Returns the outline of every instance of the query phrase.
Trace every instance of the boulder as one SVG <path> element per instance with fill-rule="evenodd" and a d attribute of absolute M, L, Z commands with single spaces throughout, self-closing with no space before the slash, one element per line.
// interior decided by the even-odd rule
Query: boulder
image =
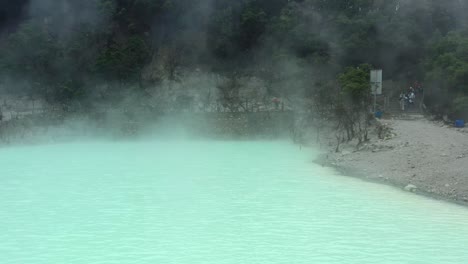
<path fill-rule="evenodd" d="M 352 152 L 347 150 L 343 150 L 341 153 L 343 157 L 344 156 L 352 154 Z"/>
<path fill-rule="evenodd" d="M 408 184 L 404 189 L 405 191 L 412 192 L 416 191 L 418 189 L 415 185 L 411 184 Z"/>

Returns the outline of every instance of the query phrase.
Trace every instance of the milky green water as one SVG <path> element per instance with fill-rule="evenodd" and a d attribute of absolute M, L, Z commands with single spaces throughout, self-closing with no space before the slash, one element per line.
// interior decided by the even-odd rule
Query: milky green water
<path fill-rule="evenodd" d="M 468 264 L 468 209 L 462 207 L 417 196 L 389 187 L 340 176 L 330 169 L 324 168 L 311 162 L 316 154 L 312 149 L 301 149 L 288 143 L 270 142 L 191 142 L 182 143 L 142 142 L 138 143 L 95 143 L 6 148 L 0 150 L 0 263 L 29 264 L 105 264 L 161 263 L 188 264 L 211 263 L 215 264 L 338 263 L 355 264 L 376 263 L 461 263 Z"/>

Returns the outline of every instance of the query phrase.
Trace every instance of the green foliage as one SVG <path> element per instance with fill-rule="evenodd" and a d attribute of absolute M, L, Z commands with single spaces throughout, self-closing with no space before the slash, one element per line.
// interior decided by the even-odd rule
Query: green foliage
<path fill-rule="evenodd" d="M 445 37 L 435 41 L 430 48 L 430 55 L 426 61 L 427 79 L 438 86 L 437 88 L 455 93 L 460 93 L 468 94 L 468 38 L 466 35 L 458 33 L 451 33 Z"/>
<path fill-rule="evenodd" d="M 142 70 L 149 58 L 149 50 L 144 40 L 136 35 L 128 39 L 122 44 L 115 43 L 103 51 L 97 59 L 96 66 L 96 71 L 101 74 L 105 78 L 122 82 L 138 81 Z"/>
<path fill-rule="evenodd" d="M 375 54 L 373 53 L 378 47 L 376 23 L 372 18 L 367 18 L 351 19 L 342 15 L 337 21 L 341 32 L 341 46 L 343 50 L 343 58 L 342 60 L 344 65 L 359 65 L 357 64 L 372 62 L 372 58 Z"/>
<path fill-rule="evenodd" d="M 259 39 L 265 31 L 267 23 L 267 14 L 261 9 L 250 6 L 246 6 L 241 15 L 240 32 L 239 41 L 240 47 L 243 49 L 248 50 L 253 47 L 258 43 Z"/>
<path fill-rule="evenodd" d="M 453 109 L 453 113 L 458 116 L 464 118 L 468 118 L 468 96 L 461 96 L 463 97 L 459 97 L 454 100 Z"/>
<path fill-rule="evenodd" d="M 314 4 L 320 11 L 325 13 L 340 14 L 344 14 L 351 17 L 353 16 L 364 15 L 372 8 L 374 0 L 349 0 L 345 1 L 339 0 L 311 0 Z"/>
<path fill-rule="evenodd" d="M 227 8 L 222 10 L 213 18 L 213 22 L 211 25 L 209 33 L 209 41 L 208 43 L 214 55 L 218 58 L 224 59 L 228 59 L 232 57 L 236 52 L 234 44 L 235 35 L 237 30 L 236 28 L 238 25 L 234 21 L 234 10 L 231 8 Z"/>
<path fill-rule="evenodd" d="M 41 93 L 45 93 L 48 86 L 55 83 L 58 79 L 57 73 L 60 69 L 59 61 L 63 58 L 60 47 L 60 43 L 44 30 L 32 23 L 26 23 L 21 26 L 16 33 L 10 35 L 3 48 L 4 52 L 2 57 L 1 64 L 3 71 L 13 78 L 29 79 L 32 83 L 27 87 L 25 92 L 36 95 Z M 32 42 L 35 45 L 31 46 Z"/>
<path fill-rule="evenodd" d="M 338 99 L 356 103 L 361 107 L 369 94 L 368 79 L 368 67 L 360 64 L 369 64 L 384 68 L 386 77 L 398 82 L 424 81 L 426 87 L 438 92 L 434 98 L 445 96 L 450 104 L 455 97 L 468 95 L 468 20 L 464 15 L 468 9 L 468 4 L 463 1 L 444 2 L 433 0 L 408 1 L 386 0 L 219 0 L 215 1 L 171 0 L 91 0 L 81 1 L 63 0 L 65 8 L 48 8 L 42 8 L 1 41 L 0 64 L 3 73 L 11 78 L 21 78 L 25 84 L 22 92 L 60 101 L 78 100 L 94 89 L 88 84 L 103 83 L 121 83 L 121 87 L 141 83 L 143 70 L 156 63 L 162 63 L 171 73 L 163 77 L 176 82 L 175 69 L 182 66 L 185 70 L 202 69 L 227 75 L 240 72 L 263 79 L 272 94 L 286 96 L 304 92 L 308 96 L 317 96 L 312 89 L 338 81 L 342 92 Z M 337 72 L 343 72 L 337 80 Z"/>
<path fill-rule="evenodd" d="M 32 23 L 28 23 L 21 26 L 21 27 L 16 33 L 11 35 L 8 40 L 5 47 L 9 52 L 4 54 L 3 61 L 3 66 L 14 73 L 24 73 L 34 75 L 44 74 L 52 65 L 50 63 L 52 58 L 56 57 L 58 55 L 58 44 L 53 38 L 53 37 L 36 25 Z M 33 47 L 31 47 L 31 43 L 35 43 Z"/>
<path fill-rule="evenodd" d="M 361 104 L 366 103 L 369 97 L 370 91 L 370 71 L 371 67 L 365 64 L 358 67 L 351 67 L 346 69 L 344 73 L 339 76 L 339 83 L 342 89 L 344 96 L 351 98 L 353 102 L 357 104 Z"/>

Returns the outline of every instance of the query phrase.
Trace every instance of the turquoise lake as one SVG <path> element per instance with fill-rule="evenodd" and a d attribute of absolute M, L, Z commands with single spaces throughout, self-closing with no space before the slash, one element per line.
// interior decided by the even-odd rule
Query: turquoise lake
<path fill-rule="evenodd" d="M 0 264 L 153 264 L 157 263 L 192 264 L 309 264 L 313 263 L 350 264 L 382 263 L 429 264 L 468 264 L 468 208 L 419 196 L 390 187 L 341 176 L 333 170 L 312 163 L 318 152 L 283 142 L 170 142 L 146 141 L 142 142 L 111 142 L 63 144 L 36 146 L 8 147 L 0 149 Z"/>

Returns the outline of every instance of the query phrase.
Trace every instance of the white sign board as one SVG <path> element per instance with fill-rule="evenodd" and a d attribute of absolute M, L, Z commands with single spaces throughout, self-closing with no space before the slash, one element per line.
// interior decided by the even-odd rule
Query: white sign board
<path fill-rule="evenodd" d="M 382 93 L 382 80 L 383 76 L 382 74 L 382 70 L 378 69 L 380 70 L 371 70 L 370 78 L 371 88 L 371 93 L 374 95 L 381 95 Z"/>

